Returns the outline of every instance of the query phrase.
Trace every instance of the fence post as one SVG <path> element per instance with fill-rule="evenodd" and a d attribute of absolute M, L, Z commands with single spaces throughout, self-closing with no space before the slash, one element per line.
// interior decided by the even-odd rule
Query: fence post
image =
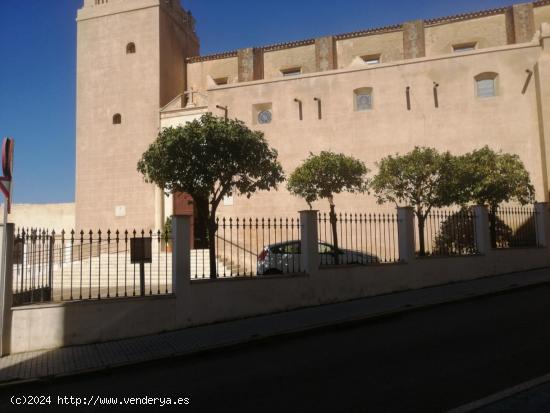
<path fill-rule="evenodd" d="M 490 230 L 489 225 L 489 219 L 488 210 L 486 206 L 482 205 L 471 206 L 472 213 L 474 214 L 474 223 L 475 243 L 477 250 L 480 254 L 485 255 L 491 252 Z"/>
<path fill-rule="evenodd" d="M 5 258 L 0 256 L 0 346 L 0 357 L 10 354 L 11 338 L 11 317 L 13 297 L 13 255 L 14 233 L 14 224 L 8 223 L 6 226 L 0 225 L 0 251 L 5 250 L 6 254 Z M 5 239 L 6 245 L 2 245 Z"/>
<path fill-rule="evenodd" d="M 172 292 L 176 297 L 175 318 L 176 328 L 180 328 L 185 327 L 189 316 L 190 300 L 191 258 L 191 242 L 190 238 L 191 224 L 191 217 L 186 215 L 172 215 L 172 222 Z"/>
<path fill-rule="evenodd" d="M 172 253 L 172 290 L 175 295 L 185 295 L 190 281 L 191 255 L 190 235 L 191 217 L 184 215 L 172 215 L 172 240 L 173 244 Z"/>
<path fill-rule="evenodd" d="M 535 205 L 535 211 L 536 233 L 537 246 L 542 247 L 549 247 L 550 227 L 550 204 L 547 202 L 536 202 Z"/>
<path fill-rule="evenodd" d="M 399 258 L 400 262 L 408 263 L 415 259 L 415 241 L 414 214 L 413 207 L 397 207 L 398 227 L 398 238 Z"/>
<path fill-rule="evenodd" d="M 317 272 L 319 268 L 318 230 L 318 224 L 317 219 L 318 215 L 318 211 L 314 210 L 306 210 L 304 211 L 299 211 L 300 216 L 301 230 L 301 270 L 311 275 L 312 274 Z"/>

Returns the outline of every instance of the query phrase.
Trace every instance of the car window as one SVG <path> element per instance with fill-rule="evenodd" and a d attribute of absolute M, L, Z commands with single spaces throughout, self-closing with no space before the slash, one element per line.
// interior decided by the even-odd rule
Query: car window
<path fill-rule="evenodd" d="M 288 243 L 276 246 L 271 248 L 271 251 L 275 254 L 300 254 L 301 250 L 301 245 L 298 241 L 294 243 Z"/>

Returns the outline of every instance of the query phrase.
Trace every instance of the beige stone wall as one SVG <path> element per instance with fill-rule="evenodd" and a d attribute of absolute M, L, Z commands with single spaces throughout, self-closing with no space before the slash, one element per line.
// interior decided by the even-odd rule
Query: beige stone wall
<path fill-rule="evenodd" d="M 255 128 L 262 129 L 277 149 L 288 173 L 310 152 L 329 149 L 351 153 L 365 160 L 371 169 L 379 158 L 393 152 L 404 152 L 418 143 L 461 152 L 488 143 L 495 147 L 520 154 L 529 167 L 540 194 L 544 194 L 545 161 L 539 149 L 545 138 L 538 125 L 545 109 L 537 109 L 534 80 L 524 95 L 520 93 L 526 78 L 525 70 L 534 67 L 541 48 L 504 47 L 514 40 L 510 27 L 520 26 L 530 34 L 532 20 L 537 25 L 550 18 L 550 6 L 518 6 L 513 10 L 524 20 L 514 22 L 512 9 L 437 20 L 409 22 L 407 34 L 398 26 L 336 37 L 336 71 L 319 72 L 319 51 L 309 41 L 250 50 L 247 63 L 253 62 L 253 78 L 266 80 L 239 83 L 239 61 L 236 51 L 184 64 L 186 57 L 198 55 L 198 41 L 188 26 L 181 25 L 182 13 L 176 1 L 144 0 L 114 0 L 99 6 L 87 1 L 78 15 L 76 228 L 98 227 L 149 228 L 157 226 L 165 206 L 159 193 L 152 185 L 147 185 L 136 171 L 136 162 L 160 129 L 158 108 L 185 91 L 194 90 L 192 104 L 222 115 L 216 105 L 229 106 L 229 116 L 243 119 Z M 229 214 L 266 215 L 266 210 L 291 215 L 306 204 L 282 192 L 257 195 L 251 201 L 235 198 L 234 206 L 222 207 Z M 486 71 L 499 72 L 499 97 L 492 99 L 475 99 L 473 76 Z M 371 86 L 374 90 L 374 109 L 357 114 L 353 109 L 353 89 Z M 354 210 L 379 209 L 371 197 L 343 195 L 337 201 Z M 254 121 L 252 105 L 271 103 L 275 120 L 270 125 L 260 126 Z M 452 54 L 452 45 L 476 41 L 478 51 L 457 56 Z M 382 64 L 371 66 L 363 65 L 357 57 L 380 53 Z M 302 76 L 283 79 L 281 69 L 302 67 Z M 181 124 L 175 112 L 163 112 L 163 125 Z M 432 82 L 439 82 L 439 109 L 433 107 Z M 294 97 L 303 100 L 304 120 L 299 122 Z M 411 87 L 412 111 L 405 109 L 405 89 Z M 323 120 L 318 120 L 314 96 L 322 99 Z M 137 54 L 126 55 L 125 47 L 130 40 L 136 44 Z M 122 114 L 122 125 L 112 125 L 112 116 L 116 113 Z M 215 86 L 213 79 L 228 78 L 229 86 Z M 406 57 L 420 57 L 419 61 L 407 62 Z M 125 214 L 114 214 L 117 206 Z M 316 204 L 317 208 L 326 209 L 326 204 Z M 244 63 L 241 49 L 241 73 Z"/>
<path fill-rule="evenodd" d="M 306 45 L 287 49 L 265 52 L 264 57 L 264 78 L 267 79 L 279 78 L 283 77 L 282 70 L 294 68 L 301 68 L 303 73 L 311 73 L 316 71 L 315 62 L 315 45 Z"/>
<path fill-rule="evenodd" d="M 476 43 L 476 48 L 483 49 L 531 41 L 532 21 L 537 30 L 543 21 L 550 21 L 550 5 L 533 5 L 528 3 L 506 8 L 426 21 L 422 31 L 423 21 L 408 22 L 400 25 L 358 33 L 336 36 L 336 68 L 342 69 L 361 65 L 360 56 L 380 54 L 382 63 L 399 61 L 404 59 L 428 56 L 435 57 L 453 53 L 453 45 L 468 43 Z M 302 67 L 302 73 L 316 72 L 315 45 L 302 42 L 287 45 L 267 46 L 264 51 L 263 68 L 263 79 L 276 79 L 282 77 L 281 69 Z M 204 61 L 194 61 L 188 64 L 190 85 L 196 90 L 204 91 L 213 85 L 208 78 L 229 77 L 229 83 L 238 82 L 238 63 L 236 57 L 228 57 L 223 54 L 218 57 L 214 56 Z M 408 44 L 409 49 L 414 45 L 414 50 L 404 50 L 404 43 Z"/>
<path fill-rule="evenodd" d="M 426 56 L 435 56 L 453 53 L 453 45 L 456 45 L 473 42 L 477 43 L 476 48 L 481 49 L 506 45 L 508 43 L 506 27 L 506 19 L 505 14 L 497 15 L 463 21 L 431 26 L 425 28 L 426 49 Z"/>
<path fill-rule="evenodd" d="M 181 27 L 184 16 L 176 2 L 167 3 L 156 0 L 120 0 L 109 4 L 80 9 L 78 17 L 76 187 L 76 229 L 100 228 L 141 229 L 156 229 L 155 214 L 159 207 L 155 201 L 155 188 L 145 182 L 136 169 L 137 161 L 159 132 L 159 108 L 185 89 L 185 53 L 195 54 L 199 51 L 197 39 L 189 39 L 190 26 Z M 126 45 L 133 41 L 136 46 L 136 54 L 126 54 Z M 122 114 L 122 124 L 113 125 L 114 113 Z"/>
<path fill-rule="evenodd" d="M 534 8 L 534 15 L 535 29 L 538 30 L 543 22 L 550 22 L 550 4 L 543 6 Z"/>
<path fill-rule="evenodd" d="M 356 58 L 361 56 L 379 54 L 381 55 L 380 60 L 384 63 L 403 60 L 403 34 L 401 30 L 382 34 L 377 34 L 340 40 L 337 41 L 337 55 L 338 69 L 348 68 Z"/>
<path fill-rule="evenodd" d="M 8 216 L 8 222 L 14 223 L 16 228 L 41 228 L 46 230 L 59 232 L 62 230 L 71 231 L 75 226 L 75 203 L 61 203 L 59 204 L 13 204 L 11 212 Z M 0 213 L 3 217 L 3 204 L 0 208 Z"/>
<path fill-rule="evenodd" d="M 192 33 L 183 26 L 179 24 L 171 13 L 164 11 L 160 12 L 160 107 L 165 105 L 176 96 L 183 93 L 187 89 L 186 80 L 186 65 L 185 60 L 186 56 L 194 56 L 199 54 L 199 45 L 198 41 Z"/>
<path fill-rule="evenodd" d="M 208 80 L 227 77 L 230 84 L 238 82 L 238 61 L 237 57 L 231 57 L 229 58 L 210 60 L 201 62 L 191 63 L 187 64 L 188 81 L 189 89 L 204 91 L 208 88 L 214 86 L 214 84 Z"/>
<path fill-rule="evenodd" d="M 517 46 L 484 50 L 467 54 L 390 64 L 269 81 L 253 82 L 209 90 L 209 100 L 230 106 L 232 116 L 242 119 L 255 129 L 263 131 L 271 144 L 277 149 L 285 171 L 289 173 L 307 157 L 310 151 L 332 150 L 356 156 L 376 172 L 376 161 L 390 154 L 407 152 L 416 145 L 431 146 L 458 154 L 480 147 L 486 144 L 495 149 L 518 154 L 525 163 L 536 188 L 538 200 L 544 200 L 546 191 L 543 184 L 535 83 L 531 82 L 525 94 L 521 93 L 526 77 L 525 68 L 534 66 L 542 52 L 539 46 Z M 298 210 L 308 207 L 303 200 L 290 196 L 282 187 L 278 192 L 268 192 L 255 195 L 250 199 L 235 197 L 233 206 L 223 206 L 220 211 L 222 215 L 255 216 L 294 216 Z M 498 97 L 484 99 L 476 97 L 474 76 L 487 71 L 498 72 Z M 371 211 L 380 209 L 372 196 L 337 195 L 336 206 L 348 211 Z M 360 87 L 372 87 L 374 91 L 374 109 L 366 112 L 355 112 L 353 90 Z M 273 122 L 268 125 L 255 125 L 252 116 L 252 105 L 257 103 L 271 103 L 273 107 Z M 323 119 L 318 121 L 313 96 L 323 99 Z M 304 120 L 299 122 L 294 97 L 304 101 Z M 434 107 L 433 82 L 439 83 L 439 108 Z M 411 111 L 406 109 L 405 90 L 407 86 L 411 87 Z M 314 208 L 327 210 L 328 206 L 325 201 L 314 204 Z"/>
<path fill-rule="evenodd" d="M 154 213 L 154 194 L 152 186 L 146 185 L 136 171 L 136 164 L 140 156 L 157 133 L 159 98 L 159 8 L 147 8 L 78 22 L 77 102 L 76 185 L 76 225 L 78 229 L 96 228 L 100 226 L 133 227 L 151 227 Z M 136 44 L 136 54 L 126 55 L 126 44 L 131 41 Z M 115 217 L 115 206 L 123 206 L 126 210 L 126 217 Z M 116 113 L 122 114 L 122 124 L 113 126 L 112 117 Z"/>

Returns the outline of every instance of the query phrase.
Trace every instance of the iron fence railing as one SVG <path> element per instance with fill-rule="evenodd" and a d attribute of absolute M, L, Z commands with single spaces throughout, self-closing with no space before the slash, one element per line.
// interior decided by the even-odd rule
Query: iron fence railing
<path fill-rule="evenodd" d="M 356 264 L 361 265 L 399 262 L 398 239 L 398 222 L 397 215 L 392 213 L 338 213 L 335 220 L 336 236 L 338 243 L 338 249 L 336 249 L 332 222 L 328 213 L 318 213 L 318 227 L 320 262 L 320 266 L 347 264 Z"/>
<path fill-rule="evenodd" d="M 499 207 L 494 214 L 489 213 L 490 231 L 492 247 L 500 249 L 505 248 L 530 247 L 538 247 L 537 232 L 537 212 L 533 206 L 508 206 L 506 207 Z"/>
<path fill-rule="evenodd" d="M 171 236 L 166 233 L 147 231 L 132 231 L 62 232 L 28 229 L 18 229 L 15 235 L 13 266 L 13 288 L 15 305 L 29 304 L 38 302 L 83 300 L 168 294 L 172 293 L 171 260 Z"/>
<path fill-rule="evenodd" d="M 478 248 L 476 242 L 475 216 L 473 211 L 469 209 L 451 210 L 439 210 L 431 210 L 424 221 L 424 240 L 425 248 L 424 255 L 429 256 L 457 256 L 474 255 L 478 254 Z M 422 255 L 420 244 L 420 229 L 418 219 L 419 218 L 415 217 L 416 235 L 416 245 L 417 255 Z"/>
<path fill-rule="evenodd" d="M 223 217 L 217 219 L 217 229 L 215 241 L 215 263 L 211 265 L 209 249 L 193 250 L 191 260 L 193 278 L 203 279 L 209 278 L 213 268 L 219 278 L 264 276 L 262 275 L 300 273 L 301 271 L 300 259 L 301 243 L 300 219 L 296 218 L 243 218 Z"/>

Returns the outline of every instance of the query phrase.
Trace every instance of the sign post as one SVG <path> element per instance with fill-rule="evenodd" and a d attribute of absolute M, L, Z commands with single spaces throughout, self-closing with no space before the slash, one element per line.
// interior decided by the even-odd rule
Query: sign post
<path fill-rule="evenodd" d="M 12 138 L 4 138 L 2 146 L 2 177 L 0 177 L 0 190 L 5 197 L 4 208 L 1 245 L 0 254 L 0 356 L 7 354 L 9 347 L 8 339 L 11 332 L 11 328 L 9 324 L 11 308 L 11 284 L 12 286 L 11 278 L 8 283 L 7 277 L 13 272 L 8 267 L 7 251 L 13 250 L 7 246 L 8 239 L 13 242 L 12 237 L 8 237 L 7 220 L 8 213 L 11 212 L 11 197 L 12 185 L 13 163 L 13 148 L 14 146 Z"/>
<path fill-rule="evenodd" d="M 152 237 L 144 237 L 142 231 L 142 238 L 136 237 L 130 239 L 131 264 L 140 264 L 140 295 L 145 297 L 145 263 L 152 263 Z"/>

